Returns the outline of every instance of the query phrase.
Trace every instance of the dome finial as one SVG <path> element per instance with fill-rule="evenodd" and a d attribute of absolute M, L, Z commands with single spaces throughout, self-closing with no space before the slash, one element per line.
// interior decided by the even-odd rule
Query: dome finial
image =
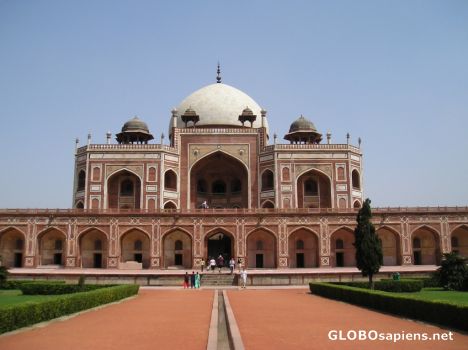
<path fill-rule="evenodd" d="M 217 68 L 217 75 L 216 79 L 217 83 L 221 83 L 221 77 L 220 72 L 221 74 L 220 68 L 220 64 L 218 61 Z"/>

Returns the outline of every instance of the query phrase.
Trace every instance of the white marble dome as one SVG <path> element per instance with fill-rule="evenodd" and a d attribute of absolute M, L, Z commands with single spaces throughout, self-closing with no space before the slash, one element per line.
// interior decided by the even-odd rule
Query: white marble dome
<path fill-rule="evenodd" d="M 184 99 L 177 108 L 177 127 L 184 129 L 185 125 L 180 116 L 189 108 L 195 111 L 200 120 L 196 125 L 198 127 L 205 126 L 220 127 L 224 126 L 233 127 L 241 127 L 242 123 L 238 119 L 244 109 L 248 107 L 256 117 L 253 127 L 257 128 L 261 127 L 261 112 L 262 108 L 249 96 L 243 92 L 231 86 L 221 83 L 215 83 L 204 87 L 194 92 Z M 268 133 L 268 125 L 265 119 L 265 125 Z M 246 126 L 251 126 L 247 121 Z"/>

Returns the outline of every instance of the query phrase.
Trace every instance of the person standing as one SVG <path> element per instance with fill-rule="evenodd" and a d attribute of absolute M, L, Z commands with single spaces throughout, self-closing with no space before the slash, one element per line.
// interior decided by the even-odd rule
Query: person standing
<path fill-rule="evenodd" d="M 197 272 L 195 276 L 195 288 L 198 289 L 200 288 L 200 281 L 201 277 L 199 273 Z"/>
<path fill-rule="evenodd" d="M 195 274 L 193 270 L 192 273 L 190 277 L 190 284 L 191 288 L 195 288 Z"/>
<path fill-rule="evenodd" d="M 188 272 L 186 272 L 184 276 L 184 281 L 183 285 L 184 289 L 189 288 L 189 283 L 190 275 L 189 277 Z"/>
<path fill-rule="evenodd" d="M 213 273 L 214 271 L 216 266 L 216 262 L 214 258 L 212 257 L 210 260 L 210 266 Z"/>
<path fill-rule="evenodd" d="M 221 270 L 224 265 L 224 258 L 221 254 L 218 256 L 217 263 L 219 269 L 219 273 L 221 273 Z"/>
<path fill-rule="evenodd" d="M 246 289 L 247 279 L 247 272 L 244 267 L 241 273 L 241 278 L 242 288 Z"/>
<path fill-rule="evenodd" d="M 232 256 L 229 262 L 230 272 L 232 275 L 235 267 L 235 261 L 233 257 Z"/>
<path fill-rule="evenodd" d="M 200 263 L 201 271 L 202 273 L 204 270 L 205 264 L 205 260 L 202 258 Z"/>
<path fill-rule="evenodd" d="M 238 264 L 239 273 L 241 272 L 242 268 L 242 259 L 240 258 L 239 257 L 237 262 Z"/>

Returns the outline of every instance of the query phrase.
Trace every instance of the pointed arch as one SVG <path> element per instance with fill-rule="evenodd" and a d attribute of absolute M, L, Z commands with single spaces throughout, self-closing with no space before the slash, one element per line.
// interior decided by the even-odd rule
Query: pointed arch
<path fill-rule="evenodd" d="M 141 263 L 143 268 L 150 268 L 150 255 L 151 237 L 149 233 L 142 229 L 138 227 L 131 227 L 122 233 L 119 238 L 120 246 L 120 253 L 121 263 L 134 262 Z M 139 242 L 141 244 L 135 244 Z"/>
<path fill-rule="evenodd" d="M 332 266 L 337 267 L 345 267 L 356 266 L 355 255 L 356 250 L 354 246 L 355 238 L 354 234 L 354 230 L 348 226 L 342 225 L 333 231 L 330 235 L 330 253 L 332 262 Z"/>
<path fill-rule="evenodd" d="M 262 204 L 261 208 L 268 209 L 274 209 L 275 207 L 274 203 L 270 200 L 265 200 Z"/>
<path fill-rule="evenodd" d="M 16 226 L 9 226 L 2 229 L 0 229 L 0 236 L 5 232 L 7 232 L 11 230 L 14 230 L 22 234 L 25 240 L 26 238 L 26 233 L 22 230 Z"/>
<path fill-rule="evenodd" d="M 278 240 L 274 232 L 268 229 L 260 227 L 261 228 L 255 228 L 246 235 L 247 257 L 246 266 L 250 268 L 275 268 L 277 265 L 277 242 Z"/>
<path fill-rule="evenodd" d="M 18 268 L 23 267 L 24 263 L 24 259 L 26 248 L 26 236 L 24 232 L 13 226 L 6 227 L 8 228 L 0 230 L 0 251 L 1 263 L 8 268 L 13 267 Z"/>
<path fill-rule="evenodd" d="M 411 239 L 411 244 L 413 255 L 413 264 L 418 265 L 436 265 L 440 262 L 441 256 L 440 248 L 441 246 L 441 236 L 439 232 L 432 227 L 426 224 L 423 224 L 418 226 L 412 230 L 410 235 Z M 418 243 L 416 246 L 416 242 Z"/>
<path fill-rule="evenodd" d="M 133 176 L 138 180 L 134 189 L 134 203 L 135 209 L 139 209 L 143 207 L 143 186 L 144 182 L 141 176 L 131 169 L 127 167 L 122 167 L 122 168 L 115 170 L 106 176 L 104 183 L 104 196 L 103 209 L 107 209 L 115 206 L 115 197 L 119 195 L 119 189 L 115 189 L 109 190 L 109 181 L 120 174 L 124 175 L 126 172 Z M 109 204 L 112 199 L 112 205 Z M 117 206 L 121 206 L 117 202 Z"/>
<path fill-rule="evenodd" d="M 176 204 L 175 202 L 171 200 L 167 200 L 164 204 L 164 209 L 174 210 L 178 209 Z"/>
<path fill-rule="evenodd" d="M 163 233 L 161 235 L 161 240 L 163 240 L 165 236 L 171 233 L 176 231 L 180 231 L 185 233 L 191 237 L 193 240 L 193 234 L 189 231 L 188 230 L 183 228 L 179 226 L 176 226 L 169 229 Z"/>
<path fill-rule="evenodd" d="M 90 227 L 83 230 L 77 234 L 78 251 L 79 253 L 78 259 L 80 267 L 89 268 L 104 268 L 107 266 L 109 243 L 109 235 L 104 231 L 96 227 Z"/>
<path fill-rule="evenodd" d="M 399 232 L 395 229 L 387 225 L 383 225 L 375 229 L 376 233 L 381 240 L 382 244 L 383 262 L 383 266 L 394 266 L 401 265 L 401 236 Z"/>
<path fill-rule="evenodd" d="M 132 231 L 138 231 L 142 233 L 150 240 L 151 240 L 151 235 L 146 231 L 139 227 L 132 227 L 125 230 L 125 231 L 120 234 L 120 238 Z"/>
<path fill-rule="evenodd" d="M 261 176 L 261 191 L 270 191 L 274 189 L 274 182 L 275 184 L 274 178 L 274 174 L 272 170 L 268 168 L 262 171 Z"/>
<path fill-rule="evenodd" d="M 319 266 L 319 261 L 320 241 L 319 236 L 315 231 L 304 226 L 301 226 L 291 231 L 288 235 L 289 266 L 293 268 L 311 268 Z"/>
<path fill-rule="evenodd" d="M 165 171 L 164 176 L 164 189 L 170 191 L 177 191 L 178 187 L 178 176 L 176 172 L 172 169 L 169 169 Z"/>
<path fill-rule="evenodd" d="M 162 246 L 163 266 L 166 268 L 174 266 L 186 268 L 187 269 L 192 267 L 192 253 L 193 239 L 191 234 L 187 230 L 177 227 L 170 229 L 163 234 L 161 238 Z M 175 244 L 180 241 L 180 244 Z"/>
<path fill-rule="evenodd" d="M 468 257 L 468 225 L 464 224 L 461 224 L 456 226 L 452 229 L 450 233 L 451 251 L 460 255 L 466 258 Z"/>
<path fill-rule="evenodd" d="M 56 226 L 51 226 L 42 230 L 36 234 L 36 238 L 39 239 L 45 234 L 50 231 L 57 231 L 61 233 L 64 237 L 66 239 L 67 239 L 67 235 L 63 230 Z"/>
<path fill-rule="evenodd" d="M 296 206 L 299 208 L 332 208 L 334 204 L 334 192 L 332 184 L 332 179 L 329 175 L 317 168 L 310 168 L 304 170 L 295 177 L 296 199 Z"/>
<path fill-rule="evenodd" d="M 67 240 L 67 234 L 57 227 L 55 226 L 51 226 L 39 232 L 36 237 L 37 241 L 37 255 L 39 258 L 39 265 L 58 265 L 62 266 L 65 265 L 66 246 Z"/>
<path fill-rule="evenodd" d="M 352 228 L 346 225 L 342 225 L 332 231 L 330 234 L 330 237 L 336 232 L 340 230 L 344 230 L 349 232 L 353 234 L 354 234 L 354 228 Z"/>
<path fill-rule="evenodd" d="M 105 235 L 108 240 L 109 238 L 109 234 L 100 228 L 99 228 L 95 226 L 90 226 L 92 227 L 88 227 L 78 232 L 76 236 L 76 239 L 78 239 L 83 235 L 91 231 L 98 231 Z"/>

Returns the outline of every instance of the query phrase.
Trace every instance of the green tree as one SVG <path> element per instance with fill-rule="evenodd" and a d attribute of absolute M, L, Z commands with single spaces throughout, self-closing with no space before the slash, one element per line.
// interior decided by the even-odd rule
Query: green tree
<path fill-rule="evenodd" d="M 0 255 L 0 287 L 2 287 L 6 281 L 8 276 L 8 271 L 6 267 L 2 265 L 2 258 Z"/>
<path fill-rule="evenodd" d="M 449 290 L 462 290 L 466 288 L 465 281 L 468 277 L 468 269 L 466 265 L 466 259 L 460 256 L 456 253 L 445 253 L 441 262 L 441 265 L 437 271 L 437 275 L 439 279 L 440 284 L 444 289 Z"/>
<path fill-rule="evenodd" d="M 354 245 L 356 249 L 356 259 L 357 267 L 361 272 L 364 277 L 368 276 L 369 280 L 369 286 L 372 290 L 374 288 L 373 281 L 373 275 L 379 271 L 383 263 L 382 242 L 375 232 L 375 228 L 371 221 L 372 216 L 370 204 L 371 203 L 370 199 L 366 199 L 362 207 L 359 211 L 357 217 L 357 225 L 354 231 L 355 237 Z"/>

